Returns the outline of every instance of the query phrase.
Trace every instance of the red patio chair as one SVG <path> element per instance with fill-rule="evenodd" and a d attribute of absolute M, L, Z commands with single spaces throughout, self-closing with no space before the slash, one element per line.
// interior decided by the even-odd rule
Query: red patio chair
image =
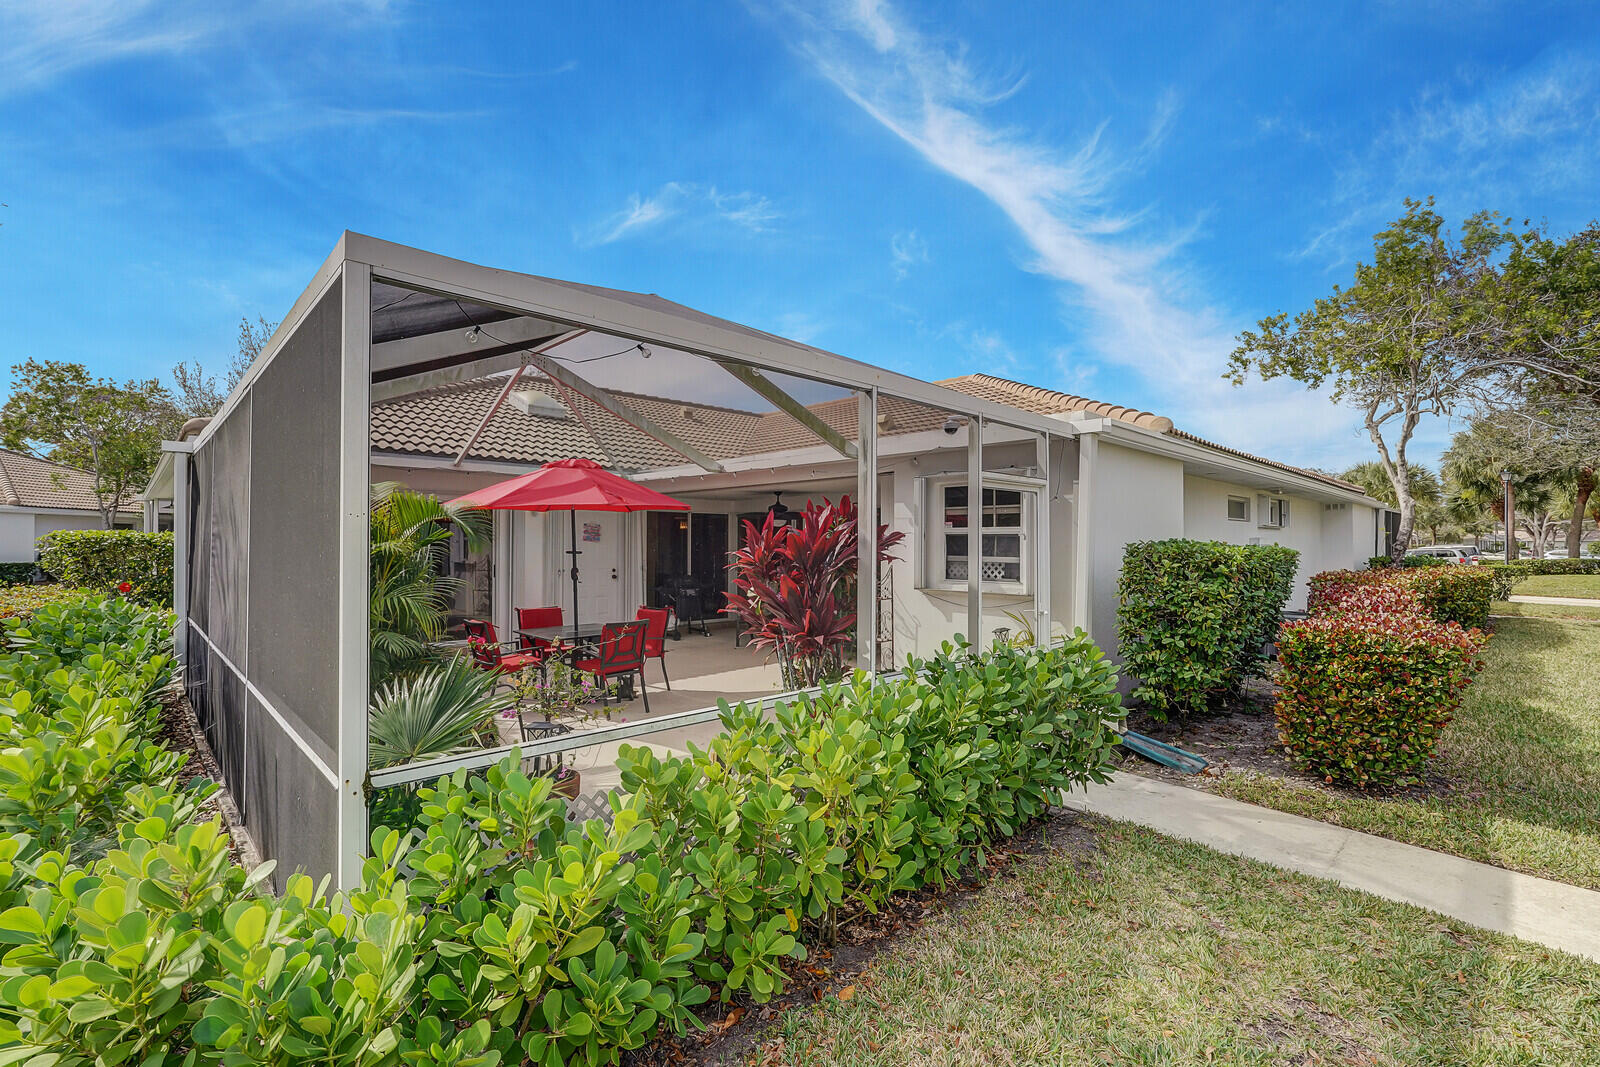
<path fill-rule="evenodd" d="M 502 650 L 513 643 L 502 643 L 498 641 L 496 630 L 493 624 L 484 620 L 467 619 L 462 622 L 468 637 L 468 647 L 474 663 L 479 668 L 500 674 L 514 673 L 530 666 L 543 667 L 544 655 L 537 651 L 523 651 L 507 653 Z"/>
<path fill-rule="evenodd" d="M 594 675 L 604 683 L 614 676 L 638 672 L 640 693 L 643 697 L 645 713 L 649 713 L 648 696 L 644 681 L 645 637 L 647 624 L 644 620 L 620 623 L 608 623 L 603 626 L 597 655 L 592 658 L 576 660 L 573 665 L 574 669 Z"/>
<path fill-rule="evenodd" d="M 556 628 L 563 626 L 563 609 L 559 606 L 528 608 L 516 608 L 517 630 Z M 519 634 L 522 652 L 549 648 L 551 644 L 547 639 L 532 638 Z"/>
<path fill-rule="evenodd" d="M 644 649 L 645 658 L 657 658 L 660 662 L 666 687 L 670 692 L 671 688 L 665 665 L 664 650 L 669 609 L 641 607 L 636 614 L 636 619 L 646 621 L 646 633 Z"/>

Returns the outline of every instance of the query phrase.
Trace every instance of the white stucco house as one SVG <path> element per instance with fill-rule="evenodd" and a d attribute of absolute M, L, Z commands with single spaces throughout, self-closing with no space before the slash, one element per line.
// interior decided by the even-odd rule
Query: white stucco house
<path fill-rule="evenodd" d="M 944 389 L 1058 420 L 1075 435 L 1054 445 L 1057 485 L 1046 497 L 1039 456 L 1028 435 L 986 431 L 984 625 L 1015 629 L 1041 597 L 1035 547 L 1054 557 L 1052 600 L 1071 605 L 1076 582 L 1087 584 L 1086 605 L 1054 613 L 1056 627 L 1082 625 L 1106 648 L 1115 650 L 1117 577 L 1123 548 L 1130 541 L 1175 537 L 1286 545 L 1300 552 L 1300 575 L 1289 608 L 1304 608 L 1307 576 L 1320 570 L 1358 566 L 1385 548 L 1384 506 L 1339 479 L 1219 446 L 1178 429 L 1170 418 L 979 373 L 932 383 Z M 725 585 L 724 557 L 739 538 L 743 519 L 758 520 L 780 498 L 784 508 L 856 491 L 856 465 L 780 409 L 747 410 L 611 389 L 609 394 L 720 464 L 709 472 L 599 405 L 540 380 L 520 380 L 497 408 L 505 374 L 456 383 L 373 405 L 371 479 L 395 481 L 448 498 L 565 456 L 585 456 L 623 468 L 629 476 L 692 505 L 690 516 L 582 514 L 593 540 L 584 545 L 584 571 L 618 577 L 584 582 L 578 607 L 584 618 L 616 618 L 649 601 L 666 581 L 699 576 L 708 604 Z M 885 398 L 879 402 L 877 442 L 880 521 L 907 535 L 885 586 L 880 641 L 896 655 L 925 651 L 967 627 L 964 525 L 969 423 L 930 408 Z M 467 614 L 509 616 L 509 606 L 566 601 L 566 517 L 511 513 L 498 516 L 498 558 L 459 559 L 460 574 L 472 582 L 460 608 Z M 847 398 L 806 405 L 808 411 L 847 440 L 856 437 L 857 404 Z M 1075 534 L 1074 500 L 1089 494 L 1091 522 L 1080 542 Z M 458 464 L 460 446 L 476 432 L 476 439 Z M 1044 527 L 1051 544 L 1035 546 Z"/>
<path fill-rule="evenodd" d="M 1118 571 L 1128 542 L 1179 536 L 1289 545 L 1300 551 L 1300 578 L 1289 607 L 1304 605 L 1306 576 L 1326 568 L 1356 566 L 1383 549 L 1390 524 L 1382 504 L 1336 478 L 1207 442 L 1181 429 L 1182 421 L 977 372 L 935 383 L 722 319 L 656 296 L 502 270 L 345 232 L 214 418 L 170 443 L 144 499 L 148 513 L 173 515 L 178 642 L 189 696 L 230 789 L 265 856 L 354 885 L 367 843 L 368 793 L 495 761 L 506 752 L 492 749 L 393 768 L 368 767 L 370 503 L 373 484 L 392 480 L 447 499 L 561 458 L 584 457 L 688 504 L 688 512 L 495 512 L 491 546 L 475 553 L 458 544 L 440 565 L 461 580 L 453 615 L 493 621 L 502 636 L 512 634 L 515 608 L 558 606 L 587 620 L 621 621 L 669 596 L 717 611 L 742 522 L 845 496 L 905 539 L 882 567 L 862 538 L 850 645 L 862 670 L 887 671 L 961 633 L 983 644 L 999 629 L 1057 633 L 1079 627 L 1115 653 Z M 700 662 L 699 685 L 673 691 L 680 710 L 584 731 L 582 744 L 597 752 L 620 741 L 716 724 L 716 697 L 778 699 L 770 683 L 745 684 L 770 666 L 718 629 L 674 645 L 678 663 Z M 559 737 L 524 746 L 524 757 L 573 745 Z M 581 577 L 574 602 L 567 552 L 576 549 Z"/>
<path fill-rule="evenodd" d="M 0 563 L 32 563 L 37 557 L 37 539 L 57 530 L 101 529 L 104 525 L 94 490 L 94 479 L 91 473 L 8 449 L 0 449 Z M 118 511 L 116 527 L 138 528 L 143 520 L 139 509 L 126 506 Z"/>

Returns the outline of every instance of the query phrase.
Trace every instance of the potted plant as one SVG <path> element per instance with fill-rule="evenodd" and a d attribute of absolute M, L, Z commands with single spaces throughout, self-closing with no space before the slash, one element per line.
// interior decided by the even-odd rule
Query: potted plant
<path fill-rule="evenodd" d="M 529 667 L 503 676 L 510 692 L 510 706 L 501 712 L 498 721 L 503 742 L 510 744 L 571 732 L 576 726 L 601 717 L 594 709 L 594 705 L 615 696 L 615 683 L 602 681 L 572 668 L 566 657 L 568 647 L 558 644 L 551 649 L 542 667 Z M 581 777 L 577 769 L 562 762 L 557 758 L 532 757 L 526 762 L 529 773 L 552 777 L 555 782 L 554 792 L 574 799 L 579 794 Z"/>

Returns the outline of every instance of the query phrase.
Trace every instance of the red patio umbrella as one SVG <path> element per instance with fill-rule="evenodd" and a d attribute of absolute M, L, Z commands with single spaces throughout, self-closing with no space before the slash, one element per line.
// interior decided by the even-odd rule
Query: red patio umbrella
<path fill-rule="evenodd" d="M 571 515 L 572 559 L 571 576 L 573 591 L 573 634 L 578 635 L 578 585 L 579 577 L 576 520 L 576 511 L 689 511 L 689 505 L 606 470 L 593 460 L 579 457 L 552 461 L 533 471 L 461 496 L 449 502 L 453 505 L 490 510 L 549 511 L 568 511 Z"/>

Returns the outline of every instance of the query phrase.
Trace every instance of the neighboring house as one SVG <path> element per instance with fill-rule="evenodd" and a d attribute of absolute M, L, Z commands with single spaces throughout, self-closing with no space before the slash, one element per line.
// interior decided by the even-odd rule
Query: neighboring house
<path fill-rule="evenodd" d="M 10 450 L 0 449 L 0 562 L 34 562 L 37 556 L 36 542 L 44 535 L 57 530 L 101 529 L 104 525 L 94 490 L 94 479 L 91 473 Z M 115 526 L 137 528 L 141 520 L 139 508 L 126 506 L 119 510 Z"/>

